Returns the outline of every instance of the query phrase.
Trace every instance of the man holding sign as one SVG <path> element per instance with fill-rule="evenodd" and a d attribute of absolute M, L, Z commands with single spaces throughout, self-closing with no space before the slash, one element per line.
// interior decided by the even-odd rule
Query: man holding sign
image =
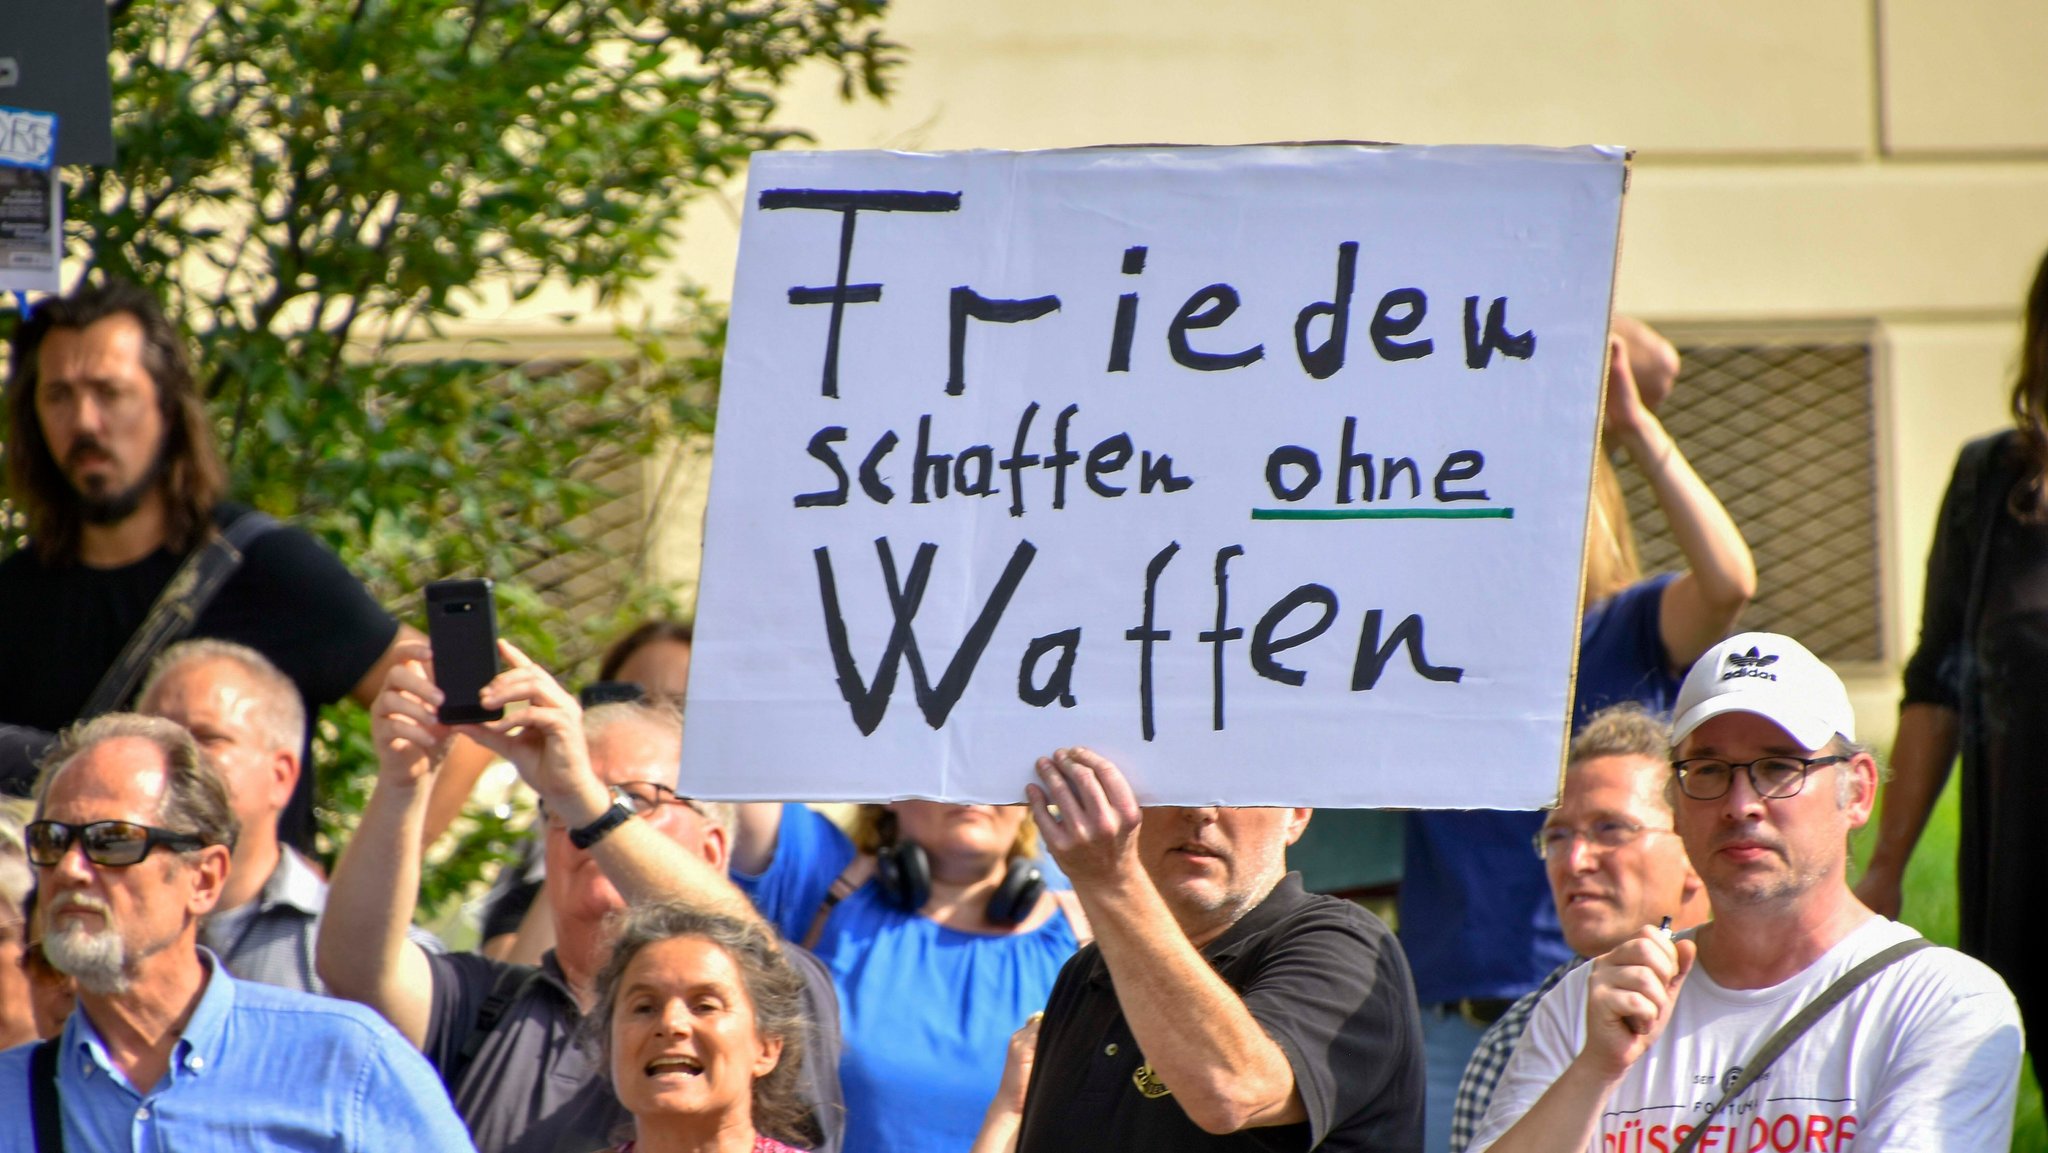
<path fill-rule="evenodd" d="M 1306 893 L 1285 867 L 1285 850 L 1304 830 L 1311 812 L 1304 808 L 1140 807 L 1115 765 L 1088 749 L 1068 748 L 1037 762 L 1041 783 L 1027 787 L 1034 817 L 1050 851 L 1072 880 L 1097 938 L 1067 965 L 1048 1003 L 1022 1119 L 1019 1151 L 1272 1148 L 1413 1149 L 1422 1141 L 1423 1070 L 1418 1015 L 1406 962 L 1390 931 L 1370 913 L 1346 901 Z"/>

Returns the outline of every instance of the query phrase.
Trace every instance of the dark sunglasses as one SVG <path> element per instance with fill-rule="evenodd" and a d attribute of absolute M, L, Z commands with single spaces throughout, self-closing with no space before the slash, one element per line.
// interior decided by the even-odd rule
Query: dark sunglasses
<path fill-rule="evenodd" d="M 34 865 L 47 868 L 57 866 L 75 840 L 89 862 L 102 867 L 126 867 L 139 863 L 158 845 L 178 851 L 191 851 L 206 847 L 210 843 L 199 836 L 120 820 L 107 820 L 78 825 L 46 820 L 31 823 L 26 828 L 27 855 Z"/>

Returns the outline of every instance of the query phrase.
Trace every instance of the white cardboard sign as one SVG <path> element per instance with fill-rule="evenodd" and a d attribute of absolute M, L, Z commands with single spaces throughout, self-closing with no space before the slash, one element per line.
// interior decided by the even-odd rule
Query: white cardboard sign
<path fill-rule="evenodd" d="M 1037 757 L 1065 744 L 1088 744 L 1119 762 L 1145 803 L 1534 808 L 1552 801 L 1568 727 L 1586 515 L 1626 162 L 1616 149 L 1314 145 L 922 154 L 766 153 L 752 163 L 718 421 L 682 778 L 694 795 L 730 799 L 1018 801 Z"/>

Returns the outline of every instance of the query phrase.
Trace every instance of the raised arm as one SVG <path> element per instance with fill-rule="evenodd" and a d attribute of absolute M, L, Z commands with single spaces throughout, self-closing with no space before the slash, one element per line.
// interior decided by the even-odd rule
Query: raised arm
<path fill-rule="evenodd" d="M 580 708 L 574 696 L 513 645 L 499 641 L 508 667 L 480 692 L 480 702 L 489 709 L 524 703 L 526 707 L 490 724 L 462 726 L 461 731 L 513 764 L 553 816 L 571 829 L 590 824 L 612 807 L 609 788 L 592 766 Z M 759 919 L 752 904 L 725 876 L 726 834 L 722 827 L 707 831 L 707 842 L 717 846 L 710 856 L 685 847 L 646 820 L 628 820 L 589 849 L 600 868 L 627 903 L 669 900 L 686 902 L 743 919 Z"/>
<path fill-rule="evenodd" d="M 436 754 L 444 747 L 449 731 L 434 718 L 441 694 L 432 681 L 426 644 L 402 641 L 381 691 L 371 703 L 373 741 L 379 758 L 378 782 L 333 875 L 316 947 L 316 968 L 331 993 L 373 1007 L 418 1048 L 424 1045 L 431 1008 L 430 971 L 424 950 L 407 938 L 419 891 L 423 829 Z"/>
<path fill-rule="evenodd" d="M 765 872 L 774 860 L 783 811 L 783 803 L 751 803 L 735 805 L 736 825 L 732 862 L 734 869 L 750 876 L 757 876 Z"/>
<path fill-rule="evenodd" d="M 493 759 L 488 751 L 465 739 L 457 738 L 438 759 L 423 829 L 423 841 L 430 846 L 460 814 L 480 777 Z M 366 708 L 373 708 L 375 700 L 385 685 L 389 672 L 401 662 L 403 652 L 413 651 L 409 646 L 427 644 L 427 638 L 412 626 L 401 623 L 390 647 L 364 675 L 350 692 L 350 697 Z"/>
<path fill-rule="evenodd" d="M 1120 1006 L 1145 1057 L 1192 1122 L 1207 1132 L 1218 1134 L 1307 1120 L 1307 1112 L 1286 1055 L 1188 938 L 1141 864 L 1137 840 L 1142 814 L 1126 781 L 1111 762 L 1085 749 L 1063 749 L 1037 763 L 1041 785 L 1026 787 L 1034 818 L 1050 852 L 1072 881 L 1113 981 Z M 1057 821 L 1047 805 L 1058 805 Z"/>
<path fill-rule="evenodd" d="M 1649 483 L 1688 567 L 1663 593 L 1660 609 L 1660 633 L 1674 669 L 1682 670 L 1729 632 L 1756 591 L 1757 578 L 1753 556 L 1732 518 L 1691 466 L 1644 399 L 1669 389 L 1669 381 L 1638 381 L 1636 363 L 1665 364 L 1667 359 L 1634 348 L 1652 341 L 1651 351 L 1670 348 L 1668 342 L 1637 321 L 1626 327 L 1618 320 L 1610 348 L 1605 425 L 1607 439 L 1622 446 Z M 1668 361 L 1675 376 L 1676 352 L 1671 349 Z"/>

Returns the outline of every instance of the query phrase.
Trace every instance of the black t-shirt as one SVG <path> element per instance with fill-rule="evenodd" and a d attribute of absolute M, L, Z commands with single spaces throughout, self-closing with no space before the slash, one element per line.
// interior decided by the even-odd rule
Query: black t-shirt
<path fill-rule="evenodd" d="M 306 852 L 312 849 L 310 734 L 316 709 L 345 697 L 391 646 L 398 626 L 331 551 L 301 529 L 281 525 L 251 542 L 242 564 L 220 588 L 187 635 L 236 641 L 263 653 L 296 684 L 307 705 L 308 727 L 298 788 L 279 825 L 285 841 Z M 54 568 L 43 565 L 30 547 L 0 560 L 0 721 L 54 731 L 71 724 L 186 557 L 163 548 L 127 566 L 105 570 L 74 564 Z M 244 505 L 222 504 L 213 513 L 216 525 L 225 525 L 248 510 Z"/>
<path fill-rule="evenodd" d="M 581 1041 L 582 1018 L 552 950 L 538 968 L 512 965 L 473 953 L 429 954 L 432 988 L 424 1054 L 445 1080 L 476 1031 L 480 1011 L 505 974 L 530 975 L 449 1090 L 481 1153 L 586 1153 L 630 1135 L 632 1118 L 610 1090 L 608 1059 Z M 836 1153 L 843 1128 L 843 1102 L 837 1073 L 840 1057 L 837 1001 L 829 974 L 809 952 L 786 944 L 784 952 L 804 980 L 804 1009 L 812 1027 L 805 1039 L 800 1091 L 824 1128 L 826 1140 L 815 1148 L 821 1153 Z"/>
<path fill-rule="evenodd" d="M 1288 874 L 1269 897 L 1201 951 L 1287 1057 L 1308 1114 L 1308 1122 L 1215 1136 L 1200 1129 L 1154 1079 L 1141 1088 L 1140 1069 L 1147 1064 L 1117 1003 L 1107 966 L 1092 944 L 1066 964 L 1047 1003 L 1017 1148 L 1020 1153 L 1147 1150 L 1421 1150 L 1425 1076 L 1420 1024 L 1411 975 L 1394 935 L 1374 915 L 1347 901 L 1303 892 L 1298 874 Z"/>

